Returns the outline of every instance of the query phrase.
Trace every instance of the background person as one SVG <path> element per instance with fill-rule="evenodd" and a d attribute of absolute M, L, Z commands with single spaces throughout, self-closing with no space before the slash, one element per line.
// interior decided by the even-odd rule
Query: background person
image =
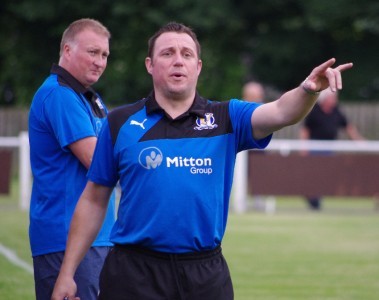
<path fill-rule="evenodd" d="M 60 49 L 59 65 L 53 64 L 50 74 L 37 91 L 32 102 L 29 115 L 30 160 L 34 178 L 30 208 L 30 225 L 29 229 L 30 243 L 33 258 L 36 300 L 50 300 L 54 285 L 59 272 L 65 249 L 70 222 L 77 202 L 86 184 L 86 174 L 91 162 L 98 134 L 107 114 L 107 110 L 102 100 L 91 87 L 100 78 L 106 67 L 109 54 L 109 45 L 110 33 L 100 22 L 90 19 L 81 19 L 70 24 L 63 34 Z M 75 279 L 78 285 L 78 295 L 84 299 L 97 299 L 98 289 L 98 277 L 105 258 L 112 244 L 109 240 L 110 231 L 114 221 L 114 198 L 112 198 L 105 214 L 104 225 L 76 272 Z"/>
<path fill-rule="evenodd" d="M 265 90 L 262 84 L 256 81 L 249 81 L 243 85 L 242 92 L 242 99 L 249 102 L 264 103 L 265 101 Z M 253 195 L 253 208 L 257 210 L 263 210 L 268 212 L 275 208 L 275 198 L 271 196 L 267 197 L 267 199 L 261 195 Z M 256 151 L 253 155 L 260 155 L 265 153 L 262 151 Z M 243 155 L 248 155 L 248 152 L 240 152 L 237 156 Z M 236 164 L 241 162 L 237 157 Z"/>
<path fill-rule="evenodd" d="M 219 299 L 233 299 L 233 288 L 228 267 L 221 250 L 221 244 L 227 222 L 230 192 L 232 184 L 234 162 L 237 152 L 253 148 L 264 148 L 269 142 L 274 131 L 300 121 L 311 109 L 317 98 L 316 91 L 332 86 L 333 90 L 342 88 L 341 71 L 351 68 L 353 64 L 345 64 L 331 69 L 336 60 L 331 59 L 314 69 L 304 83 L 283 95 L 276 101 L 261 105 L 235 99 L 224 102 L 210 101 L 200 96 L 196 90 L 198 78 L 202 68 L 200 45 L 193 31 L 181 24 L 169 23 L 157 31 L 149 40 L 148 56 L 145 61 L 147 72 L 152 75 L 153 93 L 133 104 L 111 111 L 102 129 L 88 176 L 89 180 L 76 208 L 70 230 L 68 244 L 61 270 L 53 294 L 53 300 L 60 300 L 64 297 L 75 300 L 76 288 L 73 273 L 97 233 L 106 210 L 109 196 L 115 184 L 119 181 L 122 191 L 118 212 L 118 218 L 112 231 L 111 239 L 116 245 L 106 259 L 101 275 L 99 299 Z"/>
<path fill-rule="evenodd" d="M 353 140 L 362 140 L 364 139 L 355 126 L 349 122 L 347 118 L 341 110 L 338 104 L 338 92 L 333 92 L 329 88 L 322 91 L 316 104 L 304 121 L 300 129 L 299 138 L 305 140 L 334 140 L 338 139 L 339 132 L 341 129 L 345 131 L 349 138 Z M 321 209 L 321 199 L 319 195 L 307 196 L 307 202 L 310 209 L 315 210 Z"/>
<path fill-rule="evenodd" d="M 265 103 L 265 91 L 263 86 L 261 83 L 253 81 L 249 81 L 243 85 L 242 92 L 242 99 L 251 102 Z"/>

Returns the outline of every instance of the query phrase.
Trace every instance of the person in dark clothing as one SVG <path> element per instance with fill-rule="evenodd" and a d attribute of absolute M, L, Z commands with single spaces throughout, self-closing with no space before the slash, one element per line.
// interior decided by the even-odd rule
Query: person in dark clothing
<path fill-rule="evenodd" d="M 350 123 L 345 115 L 341 110 L 338 104 L 338 92 L 332 92 L 329 88 L 320 93 L 319 99 L 312 110 L 305 119 L 300 130 L 300 139 L 307 140 L 337 140 L 340 130 L 344 130 L 350 139 L 355 140 L 362 140 L 364 139 L 355 126 L 351 123 Z M 321 197 L 316 195 L 314 196 L 308 196 L 307 201 L 310 209 L 315 210 L 321 210 Z"/>

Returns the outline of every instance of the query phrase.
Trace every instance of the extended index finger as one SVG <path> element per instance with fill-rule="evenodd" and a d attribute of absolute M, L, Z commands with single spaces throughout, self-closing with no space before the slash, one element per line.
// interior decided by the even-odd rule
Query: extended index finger
<path fill-rule="evenodd" d="M 353 63 L 345 63 L 347 64 L 338 65 L 340 66 L 336 67 L 337 70 L 341 72 L 351 68 L 353 67 Z"/>
<path fill-rule="evenodd" d="M 311 73 L 315 73 L 318 74 L 326 72 L 326 70 L 332 66 L 335 63 L 336 59 L 334 58 L 332 58 L 327 61 L 318 66 L 319 67 L 314 68 L 313 72 Z"/>

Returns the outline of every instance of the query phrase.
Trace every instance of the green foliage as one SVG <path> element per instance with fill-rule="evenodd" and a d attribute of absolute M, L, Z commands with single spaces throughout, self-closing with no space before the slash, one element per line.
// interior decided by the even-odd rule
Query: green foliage
<path fill-rule="evenodd" d="M 379 79 L 374 61 L 379 51 L 379 3 L 375 0 L 356 1 L 352 0 L 308 0 L 270 0 L 255 2 L 248 0 L 168 0 L 156 1 L 152 0 L 114 1 L 64 0 L 60 1 L 40 0 L 5 0 L 0 3 L 0 45 L 0 105 L 4 103 L 4 88 L 12 88 L 16 96 L 16 104 L 28 106 L 35 91 L 48 74 L 51 64 L 58 61 L 59 44 L 62 32 L 70 22 L 82 17 L 99 18 L 112 32 L 111 53 L 106 71 L 96 87 L 111 106 L 137 100 L 147 95 L 152 87 L 150 76 L 146 73 L 144 62 L 147 50 L 147 40 L 160 26 L 170 21 L 177 21 L 187 24 L 195 30 L 202 45 L 203 68 L 198 87 L 201 94 L 212 99 L 223 100 L 239 96 L 242 84 L 249 79 L 256 79 L 281 91 L 296 87 L 313 68 L 330 57 L 336 57 L 338 63 L 353 61 L 356 67 L 345 75 L 345 89 L 340 97 L 352 99 L 379 100 Z"/>
<path fill-rule="evenodd" d="M 331 57 L 337 57 L 337 64 L 352 61 L 356 64 L 354 69 L 344 74 L 345 83 L 344 90 L 341 96 L 345 98 L 370 100 L 379 98 L 379 78 L 372 62 L 379 49 L 378 37 L 379 21 L 378 23 L 379 9 L 378 3 L 372 0 L 364 1 L 365 5 L 353 0 L 348 1 L 344 0 L 330 1 L 325 0 L 297 1 L 267 1 L 255 10 L 253 5 L 245 4 L 244 15 L 252 17 L 246 25 L 253 30 L 249 48 L 252 62 L 251 71 L 256 77 L 269 84 L 273 84 L 281 90 L 286 90 L 298 85 L 315 66 Z"/>

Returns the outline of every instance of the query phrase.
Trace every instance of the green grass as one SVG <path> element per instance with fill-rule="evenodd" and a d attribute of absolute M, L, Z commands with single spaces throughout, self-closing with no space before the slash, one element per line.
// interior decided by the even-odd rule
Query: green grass
<path fill-rule="evenodd" d="M 227 260 L 231 271 L 235 289 L 235 299 L 241 300 L 248 299 L 270 300 L 319 299 L 325 300 L 372 299 L 377 299 L 379 292 L 379 214 L 374 209 L 374 202 L 369 199 L 325 199 L 323 212 L 316 213 L 308 211 L 301 199 L 290 200 L 286 199 L 278 199 L 278 210 L 275 215 L 253 212 L 243 215 L 230 215 L 227 232 L 223 244 L 224 254 Z"/>
<path fill-rule="evenodd" d="M 228 226 L 223 245 L 224 254 L 231 270 L 236 300 L 254 299 L 263 300 L 300 300 L 308 299 L 337 300 L 362 299 L 366 300 L 377 299 L 379 291 L 379 213 L 374 208 L 374 202 L 370 199 L 325 199 L 323 211 L 316 213 L 308 211 L 301 198 L 279 198 L 277 202 L 277 213 L 270 215 L 250 210 L 245 215 L 230 214 Z M 32 265 L 28 240 L 28 214 L 19 210 L 17 186 L 13 184 L 11 196 L 0 196 L 0 243 L 14 250 L 21 259 Z M 19 267 L 15 266 L 0 255 L 0 300 L 34 299 L 33 276 Z"/>
<path fill-rule="evenodd" d="M 18 187 L 14 181 L 13 183 L 10 196 L 0 194 L 0 243 L 15 252 L 18 257 L 32 266 L 31 254 L 28 239 L 28 213 L 19 210 L 18 205 L 18 197 L 19 199 Z M 35 299 L 34 292 L 34 286 L 33 275 L 21 268 L 10 263 L 4 256 L 0 255 L 0 299 L 5 300 L 16 300 L 20 299 L 25 300 L 30 300 Z"/>

